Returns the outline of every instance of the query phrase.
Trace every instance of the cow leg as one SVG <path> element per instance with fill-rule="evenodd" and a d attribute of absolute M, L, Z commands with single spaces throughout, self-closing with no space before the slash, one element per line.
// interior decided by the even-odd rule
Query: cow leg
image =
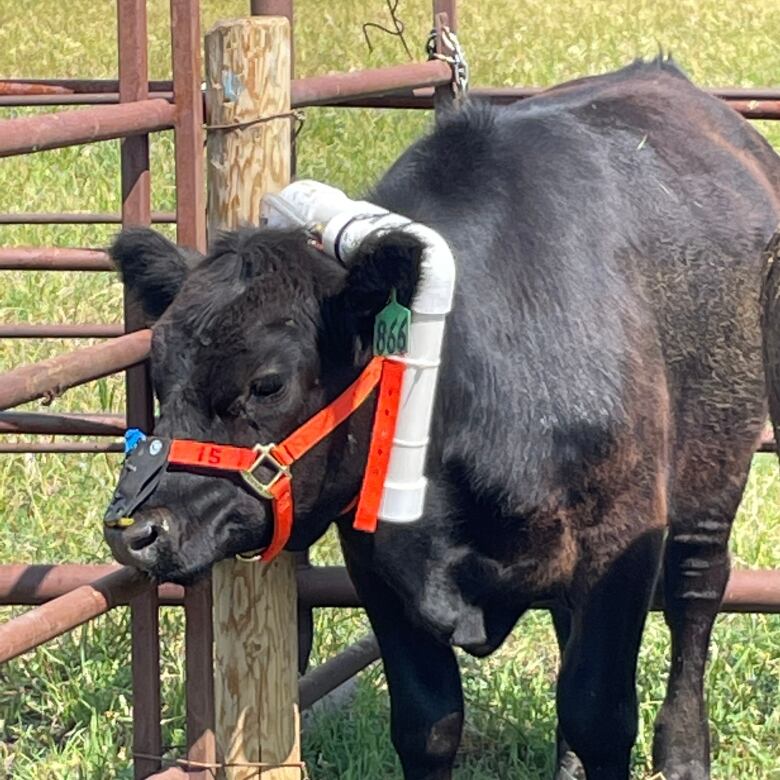
<path fill-rule="evenodd" d="M 663 531 L 653 529 L 639 539 L 613 563 L 603 577 L 595 584 L 582 605 L 572 613 L 570 634 L 564 653 L 558 682 L 557 699 L 559 726 L 562 737 L 584 767 L 584 777 L 588 780 L 628 780 L 631 750 L 637 734 L 638 710 L 635 682 L 637 657 L 642 633 L 657 574 L 663 546 Z M 558 778 L 566 778 L 566 765 L 561 765 Z"/>
<path fill-rule="evenodd" d="M 313 645 L 314 629 L 313 610 L 299 601 L 297 607 L 298 639 L 298 670 L 300 675 L 306 674 Z M 297 572 L 312 568 L 309 559 L 309 552 L 303 552 L 293 553 L 295 561 Z"/>
<path fill-rule="evenodd" d="M 665 618 L 670 630 L 672 643 L 672 658 L 666 696 L 656 722 L 653 750 L 654 767 L 668 780 L 707 780 L 710 775 L 710 746 L 708 721 L 704 695 L 704 675 L 711 632 L 728 579 L 730 566 L 727 545 L 732 521 L 742 493 L 742 485 L 713 512 L 694 511 L 684 520 L 672 519 L 664 566 L 664 582 Z"/>
<path fill-rule="evenodd" d="M 559 722 L 556 726 L 556 768 L 554 780 L 586 780 L 584 766 L 569 746 L 564 737 Z M 550 610 L 561 659 L 563 659 L 571 633 L 572 621 L 572 614 L 569 609 L 561 607 L 555 607 Z"/>
<path fill-rule="evenodd" d="M 451 780 L 454 761 L 461 737 L 463 720 L 463 699 L 459 668 L 453 649 L 436 641 L 422 629 L 407 619 L 402 602 L 394 592 L 348 558 L 350 575 L 362 600 L 380 647 L 391 703 L 391 737 L 403 768 L 404 780 Z"/>

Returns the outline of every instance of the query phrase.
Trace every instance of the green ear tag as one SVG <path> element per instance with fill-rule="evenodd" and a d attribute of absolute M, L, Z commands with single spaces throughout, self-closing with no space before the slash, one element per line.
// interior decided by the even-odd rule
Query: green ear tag
<path fill-rule="evenodd" d="M 385 308 L 381 310 L 375 318 L 373 347 L 375 356 L 384 356 L 406 354 L 409 349 L 410 326 L 411 320 L 411 311 L 397 302 L 395 289 L 392 289 L 390 301 Z"/>

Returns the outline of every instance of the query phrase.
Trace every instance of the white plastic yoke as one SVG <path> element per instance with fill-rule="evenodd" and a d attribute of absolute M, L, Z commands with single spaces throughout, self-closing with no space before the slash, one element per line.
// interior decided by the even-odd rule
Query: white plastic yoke
<path fill-rule="evenodd" d="M 411 320 L 408 353 L 394 358 L 405 364 L 399 413 L 379 514 L 380 520 L 401 523 L 416 521 L 422 515 L 427 483 L 424 471 L 446 317 L 451 309 L 455 282 L 455 262 L 448 245 L 438 233 L 427 227 L 368 202 L 351 200 L 340 190 L 315 181 L 303 180 L 289 185 L 276 195 L 267 195 L 264 199 L 264 215 L 269 227 L 284 228 L 295 226 L 305 227 L 320 236 L 324 251 L 347 265 L 358 252 L 363 241 L 378 230 L 399 229 L 417 238 L 423 246 L 419 281 L 411 305 Z"/>

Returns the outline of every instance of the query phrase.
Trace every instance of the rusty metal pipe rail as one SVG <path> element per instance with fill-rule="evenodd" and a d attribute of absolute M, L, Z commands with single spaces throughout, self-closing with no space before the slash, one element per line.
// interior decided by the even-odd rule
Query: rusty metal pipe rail
<path fill-rule="evenodd" d="M 726 102 L 746 103 L 751 102 L 772 104 L 780 101 L 780 87 L 772 88 L 754 88 L 716 87 L 714 88 L 703 88 L 705 92 Z M 476 87 L 469 92 L 475 97 L 485 99 L 500 103 L 508 103 L 534 96 L 553 89 L 552 87 Z M 415 96 L 426 98 L 430 90 L 415 90 Z"/>
<path fill-rule="evenodd" d="M 116 269 L 104 251 L 90 249 L 54 247 L 13 247 L 0 249 L 0 270 L 36 270 L 59 271 L 111 271 Z"/>
<path fill-rule="evenodd" d="M 362 638 L 303 676 L 299 681 L 299 703 L 301 710 L 308 709 L 316 702 L 374 662 L 380 658 L 380 650 L 375 636 L 371 634 Z"/>
<path fill-rule="evenodd" d="M 29 107 L 112 105 L 120 103 L 120 97 L 118 92 L 108 92 L 106 93 L 68 93 L 34 94 L 26 95 L 22 93 L 10 94 L 0 94 L 0 108 Z M 174 97 L 173 91 L 155 91 L 149 93 L 150 99 L 160 99 L 173 103 Z"/>
<path fill-rule="evenodd" d="M 72 94 L 118 94 L 119 80 L 103 79 L 0 79 L 0 95 L 29 96 L 39 95 L 64 96 Z M 740 87 L 724 86 L 707 88 L 704 90 L 715 96 L 728 101 L 780 101 L 780 87 Z M 479 96 L 493 95 L 506 97 L 514 100 L 518 97 L 529 97 L 551 87 L 489 87 L 479 86 L 471 89 L 470 93 Z M 170 80 L 148 81 L 148 89 L 151 94 L 172 92 L 174 83 Z M 312 78 L 319 80 L 337 78 L 344 74 L 336 73 L 316 77 L 293 79 L 294 91 L 301 89 L 304 84 Z M 368 73 L 388 70 L 388 68 L 358 71 L 354 73 Z M 388 67 L 391 68 L 409 67 L 407 65 Z M 409 88 L 402 85 L 400 89 Z"/>
<path fill-rule="evenodd" d="M 757 613 L 780 614 L 780 569 L 772 570 L 753 570 L 743 569 L 732 572 L 724 596 L 721 612 L 742 613 Z M 655 608 L 659 608 L 658 602 Z"/>
<path fill-rule="evenodd" d="M 7 94 L 26 95 L 87 93 L 91 94 L 110 93 L 119 93 L 119 79 L 69 79 L 11 78 L 0 80 L 0 95 Z M 150 80 L 148 84 L 148 92 L 172 91 L 173 87 L 171 80 Z"/>
<path fill-rule="evenodd" d="M 121 568 L 116 564 L 97 565 L 91 564 L 24 565 L 20 564 L 0 565 L 0 604 L 16 604 L 35 605 L 63 595 Z M 732 572 L 721 611 L 733 613 L 758 612 L 780 615 L 780 570 L 759 570 L 739 569 Z M 361 603 L 344 567 L 338 566 L 315 566 L 298 569 L 296 573 L 299 600 L 303 606 L 315 608 L 330 607 L 360 607 Z M 183 604 L 183 588 L 170 584 L 162 584 L 159 591 L 161 602 L 170 606 Z M 653 609 L 661 608 L 660 600 L 656 599 Z"/>
<path fill-rule="evenodd" d="M 117 442 L 108 443 L 102 442 L 0 442 L 0 454 L 85 454 L 124 453 L 124 444 Z"/>
<path fill-rule="evenodd" d="M 362 606 L 345 567 L 341 566 L 306 566 L 297 569 L 296 573 L 298 592 L 298 599 L 304 607 L 324 607 L 337 608 Z"/>
<path fill-rule="evenodd" d="M 361 71 L 338 73 L 293 80 L 291 90 L 291 102 L 294 107 L 300 107 L 322 105 L 332 101 L 384 93 L 402 89 L 411 89 L 428 86 L 432 87 L 449 83 L 453 77 L 449 65 L 439 60 L 433 60 L 428 62 L 407 64 Z"/>
<path fill-rule="evenodd" d="M 176 115 L 176 107 L 165 100 L 155 98 L 109 106 L 98 106 L 79 110 L 58 112 L 34 116 L 8 119 L 0 121 L 0 157 L 37 152 L 56 148 L 117 138 L 173 128 Z"/>
<path fill-rule="evenodd" d="M 110 341 L 87 347 L 30 365 L 20 367 L 0 375 L 0 410 L 44 397 L 52 399 L 69 388 L 128 368 L 145 360 L 150 353 L 151 331 L 147 329 L 122 336 Z"/>
<path fill-rule="evenodd" d="M 0 605 L 37 605 L 61 596 L 121 568 L 118 564 L 0 564 Z M 360 607 L 360 602 L 344 566 L 323 566 L 319 567 L 308 567 L 297 570 L 298 598 L 304 607 Z M 159 586 L 159 597 L 162 604 L 169 606 L 179 606 L 183 604 L 184 590 L 179 586 L 167 583 Z"/>
<path fill-rule="evenodd" d="M 145 576 L 133 569 L 123 567 L 88 585 L 84 585 L 62 596 L 29 611 L 0 626 L 0 663 L 10 660 L 108 611 L 119 604 L 120 599 L 131 599 L 153 586 Z"/>
<path fill-rule="evenodd" d="M 771 453 L 777 451 L 777 445 L 774 438 L 772 430 L 765 430 L 760 438 L 759 445 L 756 451 L 760 453 Z"/>
<path fill-rule="evenodd" d="M 119 571 L 123 568 L 117 564 L 8 564 L 0 566 L 0 605 L 16 605 L 37 606 L 61 597 L 74 590 L 91 584 Z M 161 604 L 167 606 L 181 606 L 184 601 L 184 587 L 166 582 L 158 587 L 158 594 Z M 120 590 L 115 593 L 114 606 L 128 605 L 130 599 Z"/>
<path fill-rule="evenodd" d="M 403 75 L 388 72 L 398 68 L 421 67 L 429 63 L 421 63 L 416 66 L 403 65 L 386 68 L 326 75 L 292 80 L 292 106 L 298 108 L 309 106 L 334 106 L 362 108 L 432 109 L 434 104 L 433 89 L 418 82 L 416 88 L 403 79 Z M 718 88 L 705 91 L 725 101 L 745 117 L 751 119 L 780 119 L 780 89 Z M 0 93 L 0 107 L 32 107 L 78 105 L 111 105 L 119 103 L 119 92 L 69 92 L 48 94 Z M 475 87 L 470 92 L 471 97 L 499 104 L 509 104 L 543 92 L 547 88 L 505 87 Z M 149 99 L 173 101 L 173 91 L 152 91 Z M 442 85 L 450 81 L 442 75 Z M 432 83 L 426 79 L 423 84 Z"/>
<path fill-rule="evenodd" d="M 49 94 L 91 93 L 117 93 L 119 88 L 119 80 L 105 79 L 2 79 L 0 83 L 0 94 L 10 94 L 9 88 L 14 87 L 14 94 L 44 94 L 48 87 Z M 780 87 L 713 87 L 705 90 L 720 98 L 738 100 L 780 100 Z M 547 87 L 476 87 L 471 91 L 522 92 L 527 95 L 539 93 Z M 154 80 L 148 82 L 148 92 L 172 91 L 173 83 L 169 80 Z M 296 79 L 293 83 L 299 83 L 307 79 Z M 323 78 L 328 78 L 333 74 L 326 74 Z"/>
<path fill-rule="evenodd" d="M 759 89 L 717 88 L 704 91 L 723 100 L 746 117 L 752 119 L 780 119 L 780 89 Z M 410 90 L 398 90 L 391 94 L 357 97 L 352 96 L 333 101 L 329 103 L 343 107 L 363 108 L 430 109 L 434 108 L 434 90 L 430 88 L 417 88 Z M 494 104 L 505 105 L 529 98 L 544 92 L 548 88 L 522 87 L 474 87 L 468 92 L 471 98 L 490 102 Z"/>
<path fill-rule="evenodd" d="M 55 224 L 70 225 L 81 224 L 85 225 L 104 224 L 117 225 L 122 223 L 122 216 L 118 213 L 90 212 L 22 212 L 18 213 L 0 213 L 0 225 L 50 225 Z M 154 211 L 151 215 L 151 223 L 176 223 L 175 213 Z"/>
<path fill-rule="evenodd" d="M 64 414 L 25 412 L 0 412 L 0 434 L 74 435 L 105 436 L 123 436 L 126 426 L 125 415 L 113 414 Z"/>
<path fill-rule="evenodd" d="M 780 120 L 780 100 L 776 101 L 750 101 L 728 100 L 727 103 L 731 108 L 739 113 L 746 119 L 761 120 Z"/>
<path fill-rule="evenodd" d="M 122 436 L 126 427 L 125 416 L 112 414 L 65 414 L 21 412 L 0 412 L 0 433 L 44 435 Z M 756 453 L 775 453 L 777 448 L 771 431 L 766 431 L 762 437 Z M 328 567 L 314 567 L 315 571 Z M 0 325 L 0 336 L 3 336 L 3 329 Z M 311 575 L 313 580 L 320 575 L 315 574 Z"/>
<path fill-rule="evenodd" d="M 449 83 L 452 77 L 450 66 L 436 59 L 428 62 L 404 64 L 352 72 L 341 72 L 292 80 L 291 88 L 291 102 L 294 107 L 317 105 L 346 98 L 380 94 L 401 89 L 412 89 L 420 87 L 433 87 Z M 31 92 L 41 100 L 52 101 L 77 93 L 92 93 L 97 94 L 118 93 L 118 82 L 114 80 L 54 80 L 9 81 L 0 82 L 0 96 L 3 84 L 14 84 L 18 86 L 12 98 L 22 98 L 26 83 L 32 91 L 47 86 L 59 88 L 65 91 L 45 94 Z M 169 92 L 173 89 L 172 81 L 149 82 L 150 92 L 158 91 Z M 108 108 L 86 109 L 99 112 Z"/>
<path fill-rule="evenodd" d="M 13 339 L 53 339 L 62 338 L 66 339 L 81 338 L 114 338 L 125 334 L 125 328 L 121 323 L 113 324 L 102 323 L 68 324 L 25 324 L 18 324 L 0 325 L 0 338 Z"/>
<path fill-rule="evenodd" d="M 84 442 L 80 443 L 72 442 L 36 442 L 22 441 L 24 442 L 4 443 L 0 442 L 0 453 L 12 453 L 16 454 L 27 453 L 86 453 L 123 452 L 122 444 L 105 444 L 98 442 Z M 756 453 L 774 453 L 776 449 L 775 443 L 772 441 L 767 444 L 762 444 Z M 90 434 L 61 431 L 56 435 L 104 435 L 102 434 Z M 0 424 L 0 434 L 6 432 Z M 30 433 L 38 434 L 41 432 L 35 431 Z M 339 606 L 337 603 L 329 606 Z"/>

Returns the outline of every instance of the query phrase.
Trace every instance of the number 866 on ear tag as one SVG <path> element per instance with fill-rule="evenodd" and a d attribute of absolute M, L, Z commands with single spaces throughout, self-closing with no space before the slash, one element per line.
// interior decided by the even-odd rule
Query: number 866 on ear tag
<path fill-rule="evenodd" d="M 391 294 L 391 299 L 387 306 L 379 312 L 375 319 L 374 329 L 373 350 L 375 355 L 380 356 L 402 355 L 407 353 L 409 349 L 409 342 L 411 318 L 411 311 L 397 302 L 395 289 Z"/>

